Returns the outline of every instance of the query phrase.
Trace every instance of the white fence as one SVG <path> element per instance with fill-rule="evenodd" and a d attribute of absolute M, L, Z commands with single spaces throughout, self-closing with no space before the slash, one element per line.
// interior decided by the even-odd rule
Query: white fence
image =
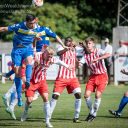
<path fill-rule="evenodd" d="M 114 67 L 114 84 L 117 85 L 118 85 L 119 81 L 124 81 L 124 82 L 128 81 L 128 75 L 126 75 L 122 73 L 121 72 L 122 69 L 125 69 L 128 73 L 128 56 L 117 56 L 116 58 L 115 56 Z"/>
<path fill-rule="evenodd" d="M 8 54 L 0 54 L 0 72 L 3 73 L 7 73 L 8 71 L 8 62 L 11 61 L 11 56 Z M 59 66 L 55 64 L 51 65 L 47 71 L 47 80 L 55 80 L 57 76 L 58 72 L 58 70 Z M 6 78 L 2 77 L 2 83 L 5 83 L 5 79 Z"/>
<path fill-rule="evenodd" d="M 0 57 L 0 64 L 1 68 L 0 66 L 0 72 L 3 73 L 8 72 L 8 68 L 7 64 L 11 59 L 10 55 L 6 54 L 5 56 L 5 54 L 1 54 Z M 5 83 L 5 79 L 6 78 L 2 77 L 2 83 Z"/>

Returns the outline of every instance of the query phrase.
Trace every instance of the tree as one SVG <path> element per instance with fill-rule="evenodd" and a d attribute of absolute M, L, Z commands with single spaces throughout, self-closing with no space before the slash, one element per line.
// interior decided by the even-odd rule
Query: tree
<path fill-rule="evenodd" d="M 42 25 L 44 25 L 49 26 L 60 35 L 63 37 L 67 36 L 66 35 L 70 36 L 70 35 L 76 38 L 85 39 L 87 36 L 92 35 L 96 35 L 101 38 L 104 36 L 108 36 L 110 39 L 112 36 L 112 30 L 116 25 L 117 10 L 118 0 L 67 0 L 48 0 L 44 2 L 44 6 L 40 8 L 33 8 L 31 5 L 31 0 L 30 1 L 22 0 L 23 1 L 17 0 L 8 0 L 8 4 L 13 4 L 14 6 L 14 2 L 17 6 L 18 4 L 25 5 L 29 5 L 27 6 L 12 8 L 13 10 L 14 11 L 8 14 L 4 14 L 0 13 L 0 18 L 1 18 L 0 22 L 1 26 L 3 25 L 7 25 L 11 23 L 15 23 L 21 21 L 22 21 L 26 14 L 27 13 L 32 13 L 36 14 L 39 18 L 41 26 Z M 5 34 L 1 36 L 3 37 L 2 38 L 11 40 L 11 36 L 10 34 L 6 36 Z M 2 0 L 1 4 L 5 3 L 5 0 Z M 6 7 L 5 10 L 7 9 Z"/>
<path fill-rule="evenodd" d="M 53 4 L 45 3 L 45 6 L 44 6 L 40 8 L 32 7 L 28 10 L 22 10 L 24 9 L 18 10 L 13 12 L 12 15 L 9 15 L 8 18 L 4 19 L 4 25 L 9 26 L 7 25 L 13 24 L 18 22 L 23 21 L 26 15 L 26 11 L 28 11 L 28 13 L 32 13 L 36 15 L 39 19 L 39 24 L 42 26 L 47 26 L 49 27 L 59 35 L 64 38 L 64 37 L 69 36 L 75 37 L 78 36 L 78 32 L 80 29 L 80 28 L 77 23 L 78 23 L 78 19 L 77 15 L 78 11 L 76 8 L 72 8 L 71 6 L 68 6 L 66 9 L 63 5 L 59 4 Z M 9 40 L 12 38 L 12 34 L 8 34 L 4 39 Z"/>

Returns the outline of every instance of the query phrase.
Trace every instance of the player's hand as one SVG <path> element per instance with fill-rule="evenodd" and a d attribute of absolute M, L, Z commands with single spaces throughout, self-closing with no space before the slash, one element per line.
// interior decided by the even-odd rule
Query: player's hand
<path fill-rule="evenodd" d="M 26 81 L 25 83 L 25 87 L 26 91 L 30 86 L 30 83 Z"/>
<path fill-rule="evenodd" d="M 78 67 L 76 68 L 79 68 L 83 66 L 83 64 L 79 62 L 78 63 Z"/>
<path fill-rule="evenodd" d="M 70 48 L 64 45 L 62 46 L 63 48 L 68 50 Z"/>
<path fill-rule="evenodd" d="M 27 89 L 22 89 L 22 93 L 26 92 Z"/>
<path fill-rule="evenodd" d="M 73 47 L 69 47 L 69 50 L 74 51 L 76 49 Z"/>
<path fill-rule="evenodd" d="M 94 63 L 98 61 L 100 59 L 96 58 L 94 59 L 93 59 L 91 63 Z"/>
<path fill-rule="evenodd" d="M 42 38 L 37 36 L 37 38 L 36 36 L 34 40 L 37 41 L 42 40 Z"/>
<path fill-rule="evenodd" d="M 125 69 L 122 69 L 120 72 L 124 74 L 126 73 Z"/>
<path fill-rule="evenodd" d="M 39 66 L 40 65 L 40 61 L 36 60 L 35 59 L 34 66 Z"/>
<path fill-rule="evenodd" d="M 73 67 L 75 66 L 69 65 L 68 69 L 71 71 L 75 68 Z"/>
<path fill-rule="evenodd" d="M 3 77 L 10 78 L 8 77 L 7 77 L 6 73 L 1 73 L 1 76 Z"/>

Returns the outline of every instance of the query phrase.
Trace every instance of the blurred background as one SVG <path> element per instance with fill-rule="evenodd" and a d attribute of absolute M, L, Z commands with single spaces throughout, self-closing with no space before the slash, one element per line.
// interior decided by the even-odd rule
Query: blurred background
<path fill-rule="evenodd" d="M 113 57 L 116 50 L 119 46 L 119 41 L 123 39 L 123 42 L 127 47 L 128 43 L 128 8 L 128 0 L 44 0 L 44 5 L 41 7 L 34 7 L 32 4 L 32 0 L 2 0 L 0 3 L 0 26 L 6 26 L 14 24 L 20 22 L 24 20 L 27 13 L 31 13 L 36 15 L 38 17 L 40 25 L 49 27 L 59 35 L 62 39 L 68 36 L 70 36 L 77 42 L 83 41 L 89 36 L 93 36 L 96 38 L 98 47 L 102 47 L 102 45 L 104 45 L 103 39 L 107 37 L 109 41 L 113 48 Z M 9 54 L 11 53 L 12 45 L 12 39 L 13 33 L 0 33 L 0 54 L 4 53 L 5 54 Z M 114 61 L 111 68 L 111 71 L 112 81 L 114 81 L 114 74 L 116 74 L 121 73 L 120 72 L 116 73 L 114 68 Z M 0 65 L 2 65 L 2 55 L 0 55 L 1 60 L 1 64 Z M 118 60 L 116 63 L 118 63 L 122 62 Z M 123 57 L 123 62 L 126 60 Z M 128 77 L 125 77 L 125 82 L 127 78 Z M 127 60 L 127 56 L 125 56 L 126 58 Z M 53 40 L 50 41 L 53 42 Z M 5 62 L 4 65 L 6 65 Z"/>

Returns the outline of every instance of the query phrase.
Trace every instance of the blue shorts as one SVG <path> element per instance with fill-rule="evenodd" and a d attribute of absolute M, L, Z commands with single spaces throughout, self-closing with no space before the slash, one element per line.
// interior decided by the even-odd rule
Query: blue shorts
<path fill-rule="evenodd" d="M 21 66 L 22 65 L 22 61 L 28 57 L 29 56 L 33 56 L 33 48 L 29 47 L 25 47 L 21 48 L 13 48 L 12 51 L 11 55 L 12 59 L 12 63 L 13 62 L 15 66 Z"/>

